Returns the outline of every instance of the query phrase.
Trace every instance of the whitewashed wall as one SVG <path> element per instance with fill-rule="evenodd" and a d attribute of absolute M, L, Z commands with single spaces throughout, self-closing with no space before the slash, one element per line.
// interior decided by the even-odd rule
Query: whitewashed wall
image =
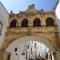
<path fill-rule="evenodd" d="M 2 27 L 2 31 L 0 37 L 0 49 L 2 44 L 4 37 L 4 36 L 6 29 L 8 23 L 9 15 L 5 8 L 0 1 L 0 21 L 2 22 L 3 26 Z"/>
<path fill-rule="evenodd" d="M 59 5 L 58 3 L 55 13 L 56 11 L 56 15 L 57 19 L 56 22 L 58 26 L 59 36 L 60 38 L 60 2 L 59 0 Z"/>

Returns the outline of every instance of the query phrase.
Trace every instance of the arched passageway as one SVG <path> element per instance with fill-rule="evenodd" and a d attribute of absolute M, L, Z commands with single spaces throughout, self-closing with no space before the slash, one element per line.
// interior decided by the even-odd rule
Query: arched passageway
<path fill-rule="evenodd" d="M 42 59 L 40 60 L 45 59 L 49 59 L 50 57 L 50 60 L 53 55 L 50 56 L 50 52 L 52 54 L 51 52 L 55 51 L 54 50 L 53 46 L 47 41 L 46 42 L 46 38 L 39 37 L 39 38 L 35 36 L 27 36 L 23 38 L 20 38 L 15 41 L 11 44 L 10 44 L 6 50 L 7 53 L 8 51 L 8 58 L 6 58 L 6 60 L 10 60 L 8 59 L 13 60 L 37 60 Z M 49 53 L 49 57 L 48 55 Z M 3 58 L 5 59 L 5 57 Z M 44 43 L 44 41 L 45 41 L 45 42 Z M 5 54 L 5 56 L 6 56 L 6 55 Z M 14 59 L 14 57 L 15 57 L 15 58 Z"/>

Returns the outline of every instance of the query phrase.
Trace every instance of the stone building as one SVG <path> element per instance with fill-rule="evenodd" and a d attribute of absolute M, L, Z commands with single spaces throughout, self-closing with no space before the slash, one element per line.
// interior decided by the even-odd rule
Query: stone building
<path fill-rule="evenodd" d="M 8 15 L 3 15 L 7 17 L 5 21 L 8 23 L 6 27 L 4 28 L 6 29 L 4 37 L 1 48 L 0 49 L 0 60 L 10 60 L 10 55 L 11 57 L 12 51 L 13 53 L 15 49 L 16 52 L 18 48 L 19 49 L 23 48 L 24 50 L 25 44 L 26 44 L 30 41 L 35 41 L 40 42 L 47 46 L 53 53 L 54 57 L 54 60 L 59 60 L 60 58 L 60 45 L 58 33 L 59 33 L 57 27 L 57 22 L 56 24 L 57 17 L 56 19 L 55 8 L 56 8 L 55 6 L 54 10 L 50 11 L 44 11 L 43 9 L 39 10 L 36 10 L 35 5 L 33 4 L 27 7 L 29 8 L 27 10 L 22 12 L 21 10 L 19 13 L 15 14 L 11 11 L 11 13 L 9 14 L 5 11 L 3 11 L 7 13 L 4 13 Z M 21 54 L 19 53 L 21 52 L 18 52 L 14 54 L 19 55 L 17 53 Z M 22 53 L 23 56 L 25 53 Z M 4 9 L 2 11 L 6 9 L 1 8 Z M 16 59 L 19 60 L 19 58 Z M 15 57 L 17 57 L 16 55 Z"/>

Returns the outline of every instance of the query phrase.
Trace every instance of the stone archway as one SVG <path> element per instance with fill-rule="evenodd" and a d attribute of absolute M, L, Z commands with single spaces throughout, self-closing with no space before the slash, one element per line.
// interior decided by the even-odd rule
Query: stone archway
<path fill-rule="evenodd" d="M 14 48 L 18 47 L 22 47 L 26 42 L 31 41 L 36 41 L 40 42 L 44 44 L 50 49 L 54 52 L 55 52 L 55 49 L 52 45 L 46 38 L 34 36 L 28 36 L 20 38 L 19 38 L 10 44 L 6 49 L 4 56 L 4 60 L 6 60 L 8 55 L 11 54 L 9 53 L 14 51 Z M 8 52 L 8 53 L 7 54 L 7 52 Z"/>

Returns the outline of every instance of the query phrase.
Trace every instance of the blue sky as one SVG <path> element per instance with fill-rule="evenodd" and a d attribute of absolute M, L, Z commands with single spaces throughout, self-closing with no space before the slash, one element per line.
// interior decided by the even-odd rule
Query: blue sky
<path fill-rule="evenodd" d="M 14 13 L 15 12 L 16 13 L 20 11 L 25 11 L 29 5 L 34 3 L 36 7 L 36 9 L 40 9 L 38 10 L 42 9 L 47 10 L 51 10 L 54 6 L 56 4 L 57 0 L 0 0 L 5 7 L 8 11 L 9 13 L 12 9 Z"/>

